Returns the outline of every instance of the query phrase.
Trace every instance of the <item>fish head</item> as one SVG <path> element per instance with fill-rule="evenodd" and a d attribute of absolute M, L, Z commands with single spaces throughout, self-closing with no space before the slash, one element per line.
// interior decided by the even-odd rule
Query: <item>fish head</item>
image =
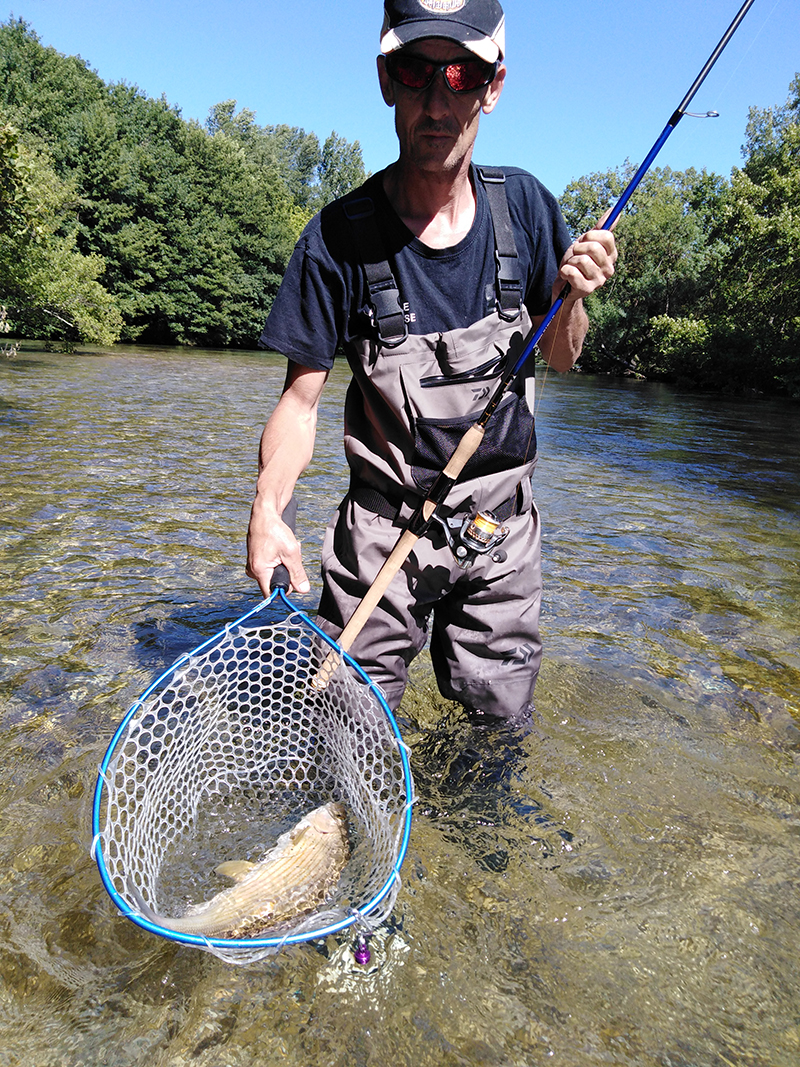
<path fill-rule="evenodd" d="M 322 834 L 342 834 L 346 824 L 346 811 L 344 803 L 336 801 L 326 804 L 312 812 L 309 816 L 309 820 L 316 831 Z"/>

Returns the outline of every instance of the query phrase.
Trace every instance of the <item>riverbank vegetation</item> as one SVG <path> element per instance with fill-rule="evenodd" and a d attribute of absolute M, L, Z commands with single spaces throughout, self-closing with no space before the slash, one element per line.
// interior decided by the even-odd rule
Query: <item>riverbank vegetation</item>
<path fill-rule="evenodd" d="M 109 343 L 119 339 L 144 343 L 254 346 L 295 242 L 305 224 L 322 204 L 361 182 L 365 176 L 360 147 L 332 133 L 322 145 L 315 134 L 284 125 L 258 126 L 253 113 L 229 100 L 214 106 L 205 126 L 182 119 L 179 110 L 126 84 L 105 84 L 83 61 L 43 47 L 34 31 L 22 19 L 0 24 L 0 299 L 17 332 L 30 336 Z"/>
<path fill-rule="evenodd" d="M 12 19 L 0 25 L 0 306 L 16 334 L 71 341 L 254 346 L 299 232 L 315 211 L 365 178 L 360 146 L 331 133 L 322 145 L 315 134 L 284 125 L 259 126 L 254 113 L 230 100 L 215 105 L 204 126 L 183 120 L 178 109 L 127 84 L 105 84 L 82 60 L 44 47 L 28 23 Z M 800 396 L 800 274 L 794 265 L 800 237 L 800 75 L 782 107 L 750 110 L 741 166 L 727 178 L 704 171 L 653 168 L 640 186 L 616 228 L 622 257 L 613 281 L 588 302 L 592 328 L 579 365 L 583 371 L 630 374 L 723 391 L 759 390 Z M 573 233 L 589 227 L 620 194 L 634 168 L 627 166 L 572 181 L 560 200 Z"/>
<path fill-rule="evenodd" d="M 783 107 L 751 110 L 743 148 L 744 166 L 733 170 L 730 181 L 705 171 L 653 168 L 644 179 L 616 226 L 621 261 L 613 281 L 587 302 L 593 326 L 580 361 L 585 370 L 624 373 L 723 391 L 765 390 L 800 397 L 800 276 L 796 264 L 800 235 L 800 77 L 791 83 L 789 99 Z M 635 170 L 628 166 L 582 178 L 569 184 L 561 200 L 570 229 L 579 234 L 615 202 Z"/>

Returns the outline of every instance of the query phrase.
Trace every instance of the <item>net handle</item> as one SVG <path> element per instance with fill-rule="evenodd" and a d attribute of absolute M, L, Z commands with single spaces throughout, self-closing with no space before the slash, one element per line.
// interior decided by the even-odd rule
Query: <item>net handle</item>
<path fill-rule="evenodd" d="M 278 589 L 288 592 L 291 582 L 288 570 L 283 563 L 279 563 L 273 570 L 270 581 L 270 591 L 273 592 Z M 286 506 L 281 516 L 283 522 L 295 533 L 296 529 L 297 509 L 297 501 L 293 495 Z"/>

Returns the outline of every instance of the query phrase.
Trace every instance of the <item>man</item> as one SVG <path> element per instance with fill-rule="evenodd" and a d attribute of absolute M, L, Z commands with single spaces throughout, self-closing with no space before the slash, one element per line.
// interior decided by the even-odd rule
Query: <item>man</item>
<path fill-rule="evenodd" d="M 297 540 L 280 517 L 312 455 L 319 400 L 337 347 L 342 345 L 353 372 L 345 410 L 345 449 L 351 472 L 351 489 L 326 533 L 319 621 L 332 636 L 338 636 L 469 423 L 481 412 L 507 364 L 568 281 L 572 289 L 539 347 L 551 367 L 566 372 L 579 356 L 588 321 L 581 300 L 611 277 L 616 254 L 613 236 L 594 229 L 571 244 L 556 201 L 531 175 L 517 169 L 478 169 L 471 162 L 480 116 L 496 108 L 504 83 L 504 16 L 498 0 L 386 0 L 378 72 L 383 99 L 394 110 L 399 160 L 312 220 L 298 243 L 260 341 L 290 359 L 285 389 L 262 435 L 258 483 L 248 534 L 248 572 L 267 594 L 272 570 L 283 562 L 297 591 L 309 590 Z M 487 437 L 440 509 L 443 518 L 418 543 L 350 650 L 395 707 L 400 704 L 410 662 L 429 638 L 439 689 L 474 712 L 524 722 L 539 668 L 540 530 L 529 481 L 535 464 L 531 358 L 487 427 Z M 462 529 L 480 511 L 507 531 L 500 547 L 478 553 Z"/>

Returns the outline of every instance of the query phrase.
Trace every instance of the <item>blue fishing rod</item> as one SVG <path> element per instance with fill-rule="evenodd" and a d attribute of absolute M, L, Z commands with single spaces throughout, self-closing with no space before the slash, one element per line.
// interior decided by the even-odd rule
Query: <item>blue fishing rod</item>
<path fill-rule="evenodd" d="M 348 650 L 393 578 L 419 538 L 425 534 L 433 521 L 437 507 L 444 502 L 449 492 L 483 439 L 486 426 L 512 382 L 536 348 L 540 340 L 558 313 L 572 288 L 567 282 L 562 289 L 538 328 L 533 332 L 516 362 L 507 369 L 482 414 L 463 436 L 448 463 L 435 480 L 426 498 L 411 517 L 408 525 L 340 636 L 339 643 L 344 650 Z M 610 231 L 670 135 L 686 112 L 688 106 L 755 0 L 746 0 L 686 94 L 616 203 L 598 229 Z M 717 112 L 707 112 L 708 117 L 715 116 Z M 327 684 L 324 678 L 319 686 Z"/>
<path fill-rule="evenodd" d="M 610 230 L 626 207 L 628 202 L 671 134 L 685 114 L 690 103 L 755 0 L 746 0 L 681 102 L 669 119 L 666 125 L 605 220 L 596 229 Z M 508 387 L 533 352 L 541 338 L 557 314 L 571 290 L 568 282 L 562 289 L 542 322 L 531 337 L 516 362 L 507 373 L 478 421 L 479 425 L 485 426 Z M 699 117 L 716 117 L 718 113 L 711 111 Z"/>

